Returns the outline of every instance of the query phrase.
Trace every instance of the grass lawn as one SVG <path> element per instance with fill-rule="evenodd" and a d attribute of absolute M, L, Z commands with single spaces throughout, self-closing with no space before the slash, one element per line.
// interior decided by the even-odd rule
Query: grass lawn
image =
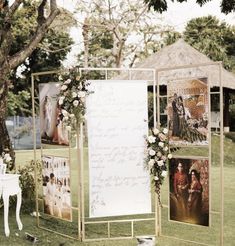
<path fill-rule="evenodd" d="M 204 227 L 181 224 L 168 221 L 168 208 L 162 208 L 162 231 L 164 235 L 169 235 L 179 237 L 183 239 L 196 241 L 213 245 L 219 245 L 219 236 L 220 216 L 218 212 L 220 207 L 219 180 L 220 171 L 219 164 L 219 136 L 214 136 L 212 140 L 213 145 L 212 150 L 212 159 L 211 176 L 212 192 L 211 196 L 212 200 L 211 204 L 211 208 L 214 213 L 211 214 L 211 227 Z M 4 237 L 3 216 L 3 208 L 0 211 L 0 245 L 29 245 L 33 244 L 25 239 L 25 232 L 36 235 L 39 239 L 38 245 L 66 245 L 113 246 L 131 246 L 137 244 L 136 239 L 128 240 L 111 240 L 82 243 L 76 240 L 68 239 L 53 233 L 48 232 L 36 227 L 36 219 L 27 214 L 22 214 L 21 216 L 24 227 L 22 232 L 17 230 L 17 226 L 15 220 L 15 213 L 12 208 L 9 217 L 9 222 L 11 233 L 9 238 Z M 224 170 L 225 184 L 224 195 L 225 199 L 224 220 L 224 245 L 229 246 L 235 245 L 235 236 L 234 232 L 235 220 L 235 181 L 234 177 L 235 173 L 235 143 L 229 139 L 225 139 L 225 166 Z M 56 230 L 59 232 L 74 236 L 77 234 L 77 223 L 75 223 L 77 215 L 76 211 L 73 211 L 73 222 L 66 222 L 46 217 L 40 220 L 40 224 Z M 73 206 L 76 207 L 78 200 L 76 189 L 78 176 L 76 158 L 76 150 L 71 150 L 72 172 L 71 171 L 72 179 L 72 194 Z M 157 245 L 166 246 L 183 246 L 196 245 L 191 243 L 165 237 L 161 237 L 157 239 Z M 154 225 L 152 221 L 136 224 L 136 232 L 147 235 L 154 233 Z M 95 237 L 101 237 L 105 235 L 104 229 L 106 225 L 92 225 L 86 228 L 90 238 Z M 17 166 L 24 165 L 33 158 L 33 151 L 20 151 L 16 153 L 17 155 Z M 125 235 L 130 235 L 130 227 L 125 224 L 115 224 L 111 230 L 111 234 L 116 236 Z M 190 150 L 181 150 L 176 154 L 187 155 L 207 155 L 207 150 L 202 148 L 198 149 L 191 148 Z M 85 204 L 86 216 L 88 213 L 88 168 L 86 167 L 84 171 L 85 183 Z M 60 149 L 56 150 L 50 149 L 44 151 L 44 154 L 51 154 L 60 156 L 62 152 L 67 155 L 69 151 L 65 148 L 64 150 Z M 167 190 L 168 183 L 166 181 L 162 189 L 162 197 L 163 203 L 167 204 L 168 195 Z M 37 151 L 37 157 L 40 158 L 40 151 Z M 85 162 L 87 159 L 85 151 Z M 130 216 L 124 218 L 134 218 Z"/>

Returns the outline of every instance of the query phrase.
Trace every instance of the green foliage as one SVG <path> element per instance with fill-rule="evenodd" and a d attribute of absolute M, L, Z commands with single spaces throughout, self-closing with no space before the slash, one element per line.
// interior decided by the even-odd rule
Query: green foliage
<path fill-rule="evenodd" d="M 174 43 L 183 36 L 178 32 L 174 31 L 170 31 L 172 32 L 168 32 L 165 37 L 163 42 L 164 42 L 165 45 L 170 45 Z"/>
<path fill-rule="evenodd" d="M 17 173 L 20 174 L 20 184 L 22 191 L 22 202 L 21 211 L 26 212 L 31 212 L 35 210 L 35 185 L 34 172 L 35 166 L 37 169 L 37 182 L 40 183 L 42 179 L 41 165 L 41 161 L 37 160 L 35 163 L 32 159 L 28 164 L 20 168 L 19 168 Z"/>
<path fill-rule="evenodd" d="M 184 38 L 186 42 L 187 42 L 195 48 L 206 55 L 210 58 L 215 61 L 223 61 L 224 67 L 228 69 L 232 69 L 232 61 L 235 56 L 235 49 L 234 51 L 235 46 L 234 42 L 235 38 L 235 29 L 229 26 L 224 22 L 220 23 L 220 22 L 216 17 L 210 16 L 202 17 L 193 19 L 188 22 L 184 34 Z"/>
<path fill-rule="evenodd" d="M 55 26 L 48 31 L 39 45 L 25 61 L 21 66 L 14 70 L 11 75 L 11 79 L 13 86 L 9 94 L 9 98 L 8 115 L 31 115 L 31 97 L 26 95 L 30 95 L 31 83 L 31 73 L 58 69 L 62 66 L 62 62 L 66 57 L 67 54 L 70 50 L 73 43 L 67 31 L 67 26 L 63 27 L 64 24 L 62 19 L 56 18 L 56 25 L 60 26 L 60 29 Z M 37 25 L 37 2 L 28 1 L 26 4 L 15 13 L 12 23 L 12 35 L 13 41 L 10 52 L 10 56 L 21 50 L 23 46 L 25 46 L 29 43 L 30 39 L 35 33 L 35 29 Z M 63 12 L 63 18 L 69 14 Z M 46 83 L 50 78 L 44 78 Z"/>
<path fill-rule="evenodd" d="M 161 12 L 167 11 L 168 5 L 166 0 L 144 0 L 144 2 L 148 5 L 149 9 L 152 8 L 157 12 L 163 13 Z M 222 0 L 221 3 L 221 12 L 227 14 L 231 12 L 235 11 L 235 1 L 233 0 Z M 210 0 L 197 0 L 196 2 L 201 6 L 208 2 L 212 1 Z M 176 0 L 176 1 L 181 3 L 183 2 L 187 2 L 187 0 Z M 174 2 L 174 0 L 170 0 L 173 2 Z"/>
<path fill-rule="evenodd" d="M 214 61 L 222 61 L 225 68 L 232 71 L 235 71 L 235 26 L 230 26 L 224 22 L 220 22 L 216 17 L 210 16 L 206 17 L 202 17 L 191 19 L 187 24 L 184 32 L 182 38 L 189 44 L 199 51 L 207 56 Z M 167 34 L 163 44 L 168 45 L 172 44 L 178 40 L 182 36 L 178 32 L 172 31 Z"/>
<path fill-rule="evenodd" d="M 155 129 L 151 129 L 151 133 L 147 139 L 146 137 L 147 153 L 148 153 L 145 161 L 146 167 L 149 171 L 151 176 L 152 176 L 152 181 L 154 185 L 154 188 L 158 196 L 158 201 L 161 206 L 160 192 L 161 188 L 161 187 L 167 174 L 167 159 L 173 158 L 171 154 L 169 154 L 168 141 L 168 137 L 167 135 L 168 131 L 166 128 L 162 130 Z"/>
<path fill-rule="evenodd" d="M 37 178 L 38 183 L 40 183 L 42 179 L 41 165 L 41 161 L 37 160 L 35 163 L 32 159 L 28 164 L 24 165 L 18 169 L 17 174 L 21 175 L 20 176 L 19 181 L 20 179 L 20 186 L 22 190 L 22 200 L 21 211 L 27 213 L 27 212 L 31 212 L 35 210 L 35 185 L 34 172 L 35 166 L 37 169 Z M 15 196 L 11 196 L 10 199 L 10 208 L 11 208 L 15 209 L 17 201 L 17 197 Z M 1 199 L 0 206 L 1 208 L 3 204 L 2 200 Z"/>
<path fill-rule="evenodd" d="M 225 133 L 225 136 L 230 139 L 234 142 L 235 142 L 235 132 L 227 132 L 229 133 Z"/>
<path fill-rule="evenodd" d="M 169 31 L 169 26 L 164 24 L 163 23 L 159 16 L 152 12 L 148 12 L 145 4 L 137 0 L 129 1 L 125 1 L 123 0 L 118 2 L 105 0 L 105 1 L 96 0 L 89 4 L 82 4 L 77 8 L 83 15 L 85 11 L 86 20 L 88 24 L 84 23 L 83 30 L 83 34 L 85 35 L 84 42 L 89 51 L 88 64 L 93 67 L 120 67 L 124 64 L 131 67 L 138 61 L 147 57 L 151 54 L 159 50 L 161 45 L 159 41 L 162 37 L 162 33 Z M 84 56 L 88 54 L 81 53 L 79 56 L 79 64 L 83 64 Z"/>
<path fill-rule="evenodd" d="M 71 130 L 70 127 L 73 127 L 73 129 L 77 129 L 77 125 L 84 120 L 84 116 L 86 108 L 85 105 L 85 97 L 91 93 L 88 89 L 89 84 L 86 79 L 86 76 L 80 77 L 76 69 L 71 69 L 67 72 L 62 73 L 59 75 L 59 79 L 61 82 L 59 95 L 58 108 L 60 111 L 57 121 L 59 122 L 62 121 L 67 125 L 68 130 Z"/>
<path fill-rule="evenodd" d="M 20 110 L 21 114 L 29 113 L 28 114 L 32 113 L 31 112 L 31 109 L 28 108 L 28 104 L 27 102 L 30 98 L 31 97 L 29 92 L 25 90 L 21 91 L 20 91 L 16 94 L 14 94 L 11 90 L 8 94 L 7 115 L 16 115 L 17 111 L 19 112 Z"/>
<path fill-rule="evenodd" d="M 95 27 L 90 31 L 89 35 L 90 39 L 89 46 L 89 63 L 91 66 L 100 67 L 112 67 L 115 62 L 115 60 L 113 56 L 112 55 L 113 42 L 114 42 L 113 38 L 112 33 L 106 30 L 102 29 L 99 28 L 99 27 Z M 92 18 L 92 22 L 96 23 L 99 20 Z M 83 59 L 83 56 L 81 56 L 80 59 Z"/>

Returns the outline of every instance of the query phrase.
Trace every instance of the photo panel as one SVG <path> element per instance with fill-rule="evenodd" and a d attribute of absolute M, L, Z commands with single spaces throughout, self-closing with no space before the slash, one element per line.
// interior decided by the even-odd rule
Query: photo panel
<path fill-rule="evenodd" d="M 199 79 L 186 79 L 169 81 L 168 86 L 168 118 L 169 138 L 169 142 L 171 145 L 186 146 L 195 146 L 208 145 L 209 138 L 208 125 L 209 114 L 208 113 L 208 87 L 207 78 L 201 78 Z"/>
<path fill-rule="evenodd" d="M 61 113 L 61 108 L 59 104 L 59 100 L 58 96 L 59 92 L 59 83 L 46 83 L 44 84 L 39 84 L 39 89 L 40 111 L 40 125 L 41 139 L 41 143 L 45 145 L 54 145 L 69 146 L 69 135 L 65 125 L 60 117 Z"/>
<path fill-rule="evenodd" d="M 190 224 L 205 226 L 209 226 L 209 162 L 208 158 L 202 157 L 201 158 L 195 157 L 184 157 L 186 158 L 179 157 L 170 159 L 169 166 L 169 192 L 169 219 L 172 221 L 182 222 Z"/>
<path fill-rule="evenodd" d="M 71 195 L 70 176 L 70 170 L 69 159 L 67 158 L 47 155 L 43 155 L 42 158 L 43 167 L 42 168 L 43 190 L 44 212 L 45 213 L 54 217 L 70 221 L 72 221 Z"/>

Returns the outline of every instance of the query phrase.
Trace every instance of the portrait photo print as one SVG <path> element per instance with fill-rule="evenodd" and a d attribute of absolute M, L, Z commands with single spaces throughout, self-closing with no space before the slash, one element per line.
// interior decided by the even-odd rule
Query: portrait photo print
<path fill-rule="evenodd" d="M 170 209 L 169 214 L 170 220 L 175 221 L 205 226 L 209 226 L 209 162 L 207 158 L 192 158 L 186 157 L 188 158 L 172 158 L 169 163 L 169 188 L 170 192 L 169 197 L 169 205 Z"/>
<path fill-rule="evenodd" d="M 44 209 L 45 213 L 58 218 L 71 221 L 72 219 L 71 198 L 70 175 L 70 171 L 69 160 L 68 158 L 45 155 L 42 158 L 43 167 L 42 168 L 43 187 Z"/>
<path fill-rule="evenodd" d="M 69 141 L 68 132 L 65 125 L 60 117 L 61 112 L 61 108 L 59 104 L 59 97 L 58 99 L 59 90 L 58 83 L 47 83 L 43 84 L 39 84 L 40 111 L 40 119 L 41 141 L 42 144 L 49 144 L 62 145 L 69 146 Z"/>
<path fill-rule="evenodd" d="M 169 81 L 167 91 L 168 89 L 168 117 L 169 139 L 169 143 L 173 145 L 180 145 L 184 146 L 195 145 L 208 145 L 208 91 L 207 78 L 200 78 L 202 79 L 178 80 Z"/>

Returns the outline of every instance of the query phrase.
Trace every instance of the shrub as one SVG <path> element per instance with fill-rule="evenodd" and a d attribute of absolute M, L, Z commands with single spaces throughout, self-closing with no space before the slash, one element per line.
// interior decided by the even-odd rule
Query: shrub
<path fill-rule="evenodd" d="M 35 210 L 35 188 L 34 169 L 36 165 L 37 171 L 38 169 L 37 174 L 38 183 L 40 183 L 42 179 L 41 165 L 41 161 L 37 160 L 38 161 L 31 160 L 28 164 L 23 166 L 19 168 L 17 172 L 20 176 L 19 181 L 20 179 L 20 186 L 22 190 L 22 199 L 21 212 L 28 213 L 26 212 L 31 212 Z M 17 208 L 16 207 L 17 197 L 15 196 L 11 196 L 10 199 L 10 203 L 9 207 L 13 209 Z M 0 206 L 2 208 L 3 204 L 1 199 Z"/>
<path fill-rule="evenodd" d="M 229 133 L 225 133 L 225 136 L 230 139 L 234 142 L 235 142 L 235 132 L 227 132 Z"/>

